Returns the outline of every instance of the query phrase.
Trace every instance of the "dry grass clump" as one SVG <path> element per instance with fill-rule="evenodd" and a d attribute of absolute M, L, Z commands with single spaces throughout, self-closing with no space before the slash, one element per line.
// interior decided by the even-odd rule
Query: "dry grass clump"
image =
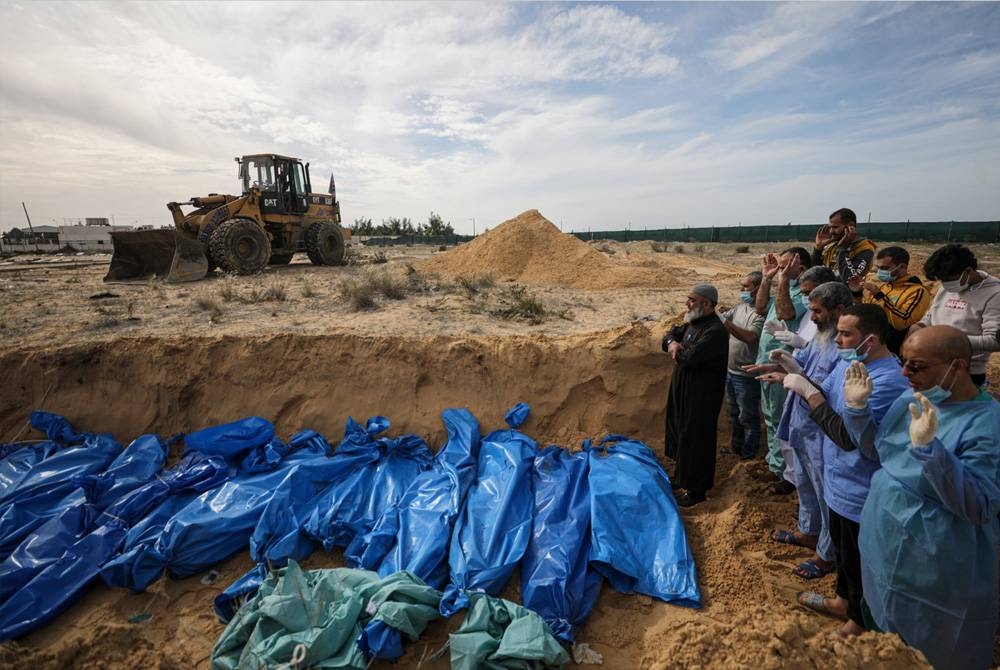
<path fill-rule="evenodd" d="M 608 244 L 604 243 L 597 246 L 597 249 L 602 252 L 609 255 L 613 255 L 616 253 L 615 249 Z"/>
<path fill-rule="evenodd" d="M 252 287 L 244 292 L 241 288 L 236 277 L 228 276 L 222 279 L 218 293 L 223 302 L 232 302 L 244 304 L 252 304 L 264 302 L 285 302 L 288 298 L 288 291 L 285 283 L 278 279 L 273 279 L 262 287 Z"/>
<path fill-rule="evenodd" d="M 199 310 L 208 312 L 211 321 L 216 321 L 220 320 L 224 312 L 222 304 L 214 297 L 210 295 L 199 295 L 194 300 L 194 304 Z"/>
<path fill-rule="evenodd" d="M 378 308 L 377 297 L 381 296 L 386 299 L 395 300 L 404 299 L 410 291 L 411 281 L 409 277 L 401 278 L 383 269 L 376 270 L 370 269 L 365 269 L 354 277 L 342 279 L 338 287 L 340 296 L 356 311 Z"/>
<path fill-rule="evenodd" d="M 651 242 L 651 247 L 654 253 L 663 253 L 669 251 L 669 245 L 664 242 L 657 242 L 653 241 L 655 242 Z"/>
<path fill-rule="evenodd" d="M 307 298 L 316 297 L 317 293 L 309 276 L 303 276 L 301 279 L 301 293 L 302 297 Z"/>
<path fill-rule="evenodd" d="M 548 313 L 542 301 L 526 291 L 526 287 L 515 284 L 506 288 L 498 297 L 498 307 L 490 311 L 491 315 L 501 319 L 510 320 L 514 319 L 527 321 L 529 324 L 536 325 L 543 321 Z"/>
<path fill-rule="evenodd" d="M 487 274 L 468 276 L 461 276 L 456 279 L 456 285 L 471 298 L 482 290 L 494 288 L 496 284 L 496 277 L 491 273 L 485 273 Z"/>
<path fill-rule="evenodd" d="M 749 253 L 750 251 L 750 246 L 748 245 L 739 245 L 735 247 L 735 253 Z"/>

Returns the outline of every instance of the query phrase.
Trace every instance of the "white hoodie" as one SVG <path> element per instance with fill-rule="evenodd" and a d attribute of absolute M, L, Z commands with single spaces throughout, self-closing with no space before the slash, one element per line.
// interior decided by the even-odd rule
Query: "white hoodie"
<path fill-rule="evenodd" d="M 982 271 L 977 271 L 984 279 L 980 283 L 965 287 L 959 292 L 950 292 L 940 288 L 927 312 L 919 322 L 927 326 L 936 325 L 947 325 L 955 327 L 968 335 L 973 355 L 970 368 L 970 374 L 985 374 L 988 360 L 991 352 L 1000 350 L 1000 341 L 997 336 L 1000 325 L 1000 280 Z"/>

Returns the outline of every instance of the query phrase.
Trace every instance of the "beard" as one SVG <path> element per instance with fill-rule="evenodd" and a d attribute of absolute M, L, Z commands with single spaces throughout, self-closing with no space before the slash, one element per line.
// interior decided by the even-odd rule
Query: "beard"
<path fill-rule="evenodd" d="M 684 316 L 684 323 L 687 324 L 704 316 L 706 312 L 703 308 L 699 306 L 692 309 L 687 312 Z"/>
<path fill-rule="evenodd" d="M 836 322 L 832 321 L 828 323 L 821 323 L 817 324 L 817 332 L 814 338 L 818 346 L 826 347 L 833 339 L 836 333 Z"/>

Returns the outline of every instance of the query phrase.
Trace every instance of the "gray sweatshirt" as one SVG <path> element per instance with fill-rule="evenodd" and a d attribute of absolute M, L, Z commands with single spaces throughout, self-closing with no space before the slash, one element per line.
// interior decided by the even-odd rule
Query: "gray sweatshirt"
<path fill-rule="evenodd" d="M 1000 329 L 1000 280 L 982 271 L 977 271 L 985 279 L 980 283 L 956 293 L 939 289 L 929 309 L 920 322 L 925 325 L 950 325 L 968 334 L 973 354 L 970 369 L 970 374 L 982 374 L 986 372 L 987 363 L 991 352 L 1000 351 L 1000 342 L 997 338 L 997 334 Z"/>

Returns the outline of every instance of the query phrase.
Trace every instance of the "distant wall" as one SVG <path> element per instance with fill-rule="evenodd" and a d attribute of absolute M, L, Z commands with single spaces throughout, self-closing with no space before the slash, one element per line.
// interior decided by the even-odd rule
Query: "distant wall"
<path fill-rule="evenodd" d="M 593 239 L 604 239 L 624 242 L 642 240 L 682 242 L 813 242 L 820 224 L 790 224 L 786 225 L 721 227 L 693 227 L 647 230 L 631 230 L 572 232 L 576 236 L 585 241 Z M 912 241 L 990 243 L 1000 242 L 1000 221 L 972 222 L 859 222 L 857 226 L 858 236 L 876 240 L 907 242 Z"/>

